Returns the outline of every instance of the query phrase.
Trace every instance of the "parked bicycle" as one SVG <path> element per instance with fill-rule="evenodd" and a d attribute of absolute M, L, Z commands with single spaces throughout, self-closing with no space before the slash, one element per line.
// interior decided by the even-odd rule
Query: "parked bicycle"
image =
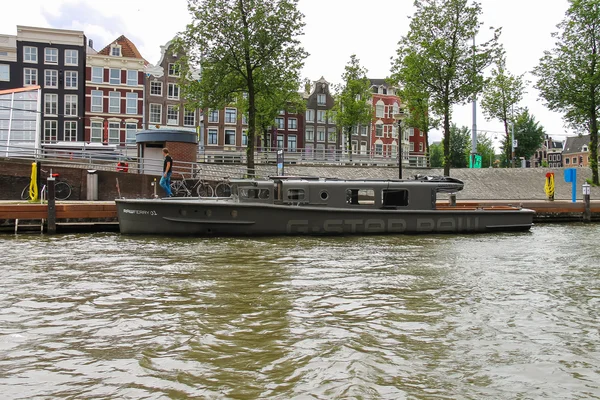
<path fill-rule="evenodd" d="M 200 178 L 187 178 L 182 174 L 182 179 L 178 180 L 171 181 L 171 190 L 174 196 L 179 197 L 192 197 L 192 193 L 196 193 L 200 197 L 214 197 L 214 189 L 206 182 Z"/>
<path fill-rule="evenodd" d="M 52 173 L 48 175 L 56 179 L 55 188 L 55 200 L 66 200 L 70 197 L 72 192 L 72 188 L 66 180 L 58 181 L 59 175 L 58 173 Z M 32 199 L 32 194 L 30 188 L 30 184 L 28 184 L 23 190 L 21 194 L 21 199 L 24 200 Z M 45 182 L 40 191 L 40 198 L 44 199 L 47 193 L 47 186 Z M 46 173 L 49 171 L 41 170 L 42 172 Z"/>
<path fill-rule="evenodd" d="M 228 177 L 225 177 L 223 181 L 216 185 L 215 190 L 216 196 L 219 197 L 230 197 L 232 192 Z"/>

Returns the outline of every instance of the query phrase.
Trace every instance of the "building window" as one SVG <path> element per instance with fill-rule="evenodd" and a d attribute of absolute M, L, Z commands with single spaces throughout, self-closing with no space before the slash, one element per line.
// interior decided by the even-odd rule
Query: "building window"
<path fill-rule="evenodd" d="M 33 68 L 24 68 L 24 86 L 38 85 L 37 84 L 38 81 L 37 76 L 37 69 Z"/>
<path fill-rule="evenodd" d="M 126 126 L 126 138 L 125 138 L 127 143 L 135 143 L 135 138 L 137 130 L 137 124 L 135 123 L 127 123 Z"/>
<path fill-rule="evenodd" d="M 383 154 L 383 144 L 379 143 L 377 144 L 375 144 L 375 154 L 378 156 L 382 156 Z"/>
<path fill-rule="evenodd" d="M 0 64 L 0 81 L 10 81 L 10 66 L 6 64 Z"/>
<path fill-rule="evenodd" d="M 277 148 L 282 149 L 283 149 L 284 145 L 284 135 L 277 135 L 277 142 L 276 144 Z"/>
<path fill-rule="evenodd" d="M 58 49 L 54 48 L 45 48 L 45 54 L 44 63 L 47 64 L 58 64 Z"/>
<path fill-rule="evenodd" d="M 92 75 L 91 80 L 92 82 L 97 83 L 103 83 L 103 75 L 104 69 L 101 67 L 92 67 L 91 70 Z"/>
<path fill-rule="evenodd" d="M 75 121 L 65 121 L 64 124 L 64 140 L 67 141 L 77 141 L 77 122 Z"/>
<path fill-rule="evenodd" d="M 320 105 L 325 105 L 326 103 L 326 95 L 324 94 L 317 94 L 317 104 Z"/>
<path fill-rule="evenodd" d="M 236 144 L 236 137 L 235 133 L 236 133 L 234 129 L 225 129 L 225 145 L 230 145 L 235 146 Z"/>
<path fill-rule="evenodd" d="M 47 88 L 58 88 L 58 71 L 56 70 L 45 70 L 45 82 L 44 86 Z"/>
<path fill-rule="evenodd" d="M 65 65 L 76 66 L 78 65 L 78 50 L 68 49 L 66 50 L 65 51 Z"/>
<path fill-rule="evenodd" d="M 168 92 L 167 97 L 168 99 L 177 100 L 179 99 L 179 85 L 172 83 L 168 83 Z"/>
<path fill-rule="evenodd" d="M 90 141 L 94 143 L 98 143 L 102 142 L 102 123 L 97 121 L 93 121 L 92 123 L 91 121 L 91 128 Z"/>
<path fill-rule="evenodd" d="M 178 125 L 178 116 L 179 118 L 178 106 L 174 105 L 167 105 L 167 125 Z"/>
<path fill-rule="evenodd" d="M 325 140 L 325 129 L 324 127 L 321 127 L 317 128 L 317 141 L 322 142 L 326 141 Z"/>
<path fill-rule="evenodd" d="M 78 85 L 78 72 L 76 71 L 65 71 L 65 88 L 68 89 L 77 89 Z"/>
<path fill-rule="evenodd" d="M 326 112 L 322 110 L 318 110 L 320 111 L 317 111 L 317 122 L 320 123 L 324 123 L 325 121 L 325 116 Z"/>
<path fill-rule="evenodd" d="M 242 125 L 248 125 L 248 116 L 246 114 L 242 114 Z"/>
<path fill-rule="evenodd" d="M 217 129 L 208 129 L 208 144 L 210 145 L 214 145 L 218 144 L 218 133 Z"/>
<path fill-rule="evenodd" d="M 134 86 L 138 85 L 138 72 L 135 70 L 127 70 L 127 79 L 126 84 L 129 86 Z"/>
<path fill-rule="evenodd" d="M 383 125 L 381 124 L 376 124 L 376 136 L 378 137 L 382 137 L 383 135 Z"/>
<path fill-rule="evenodd" d="M 109 71 L 109 83 L 112 84 L 121 84 L 121 71 L 118 69 L 112 69 L 112 67 Z"/>
<path fill-rule="evenodd" d="M 285 127 L 285 122 L 283 117 L 279 117 L 275 119 L 277 129 L 284 129 Z"/>
<path fill-rule="evenodd" d="M 423 152 L 423 144 L 421 141 L 419 144 L 419 152 Z"/>
<path fill-rule="evenodd" d="M 155 124 L 161 124 L 162 118 L 162 105 L 160 104 L 150 104 L 149 121 L 150 123 Z"/>
<path fill-rule="evenodd" d="M 64 112 L 65 116 L 77 116 L 78 96 L 76 95 L 65 95 L 64 98 L 65 105 L 65 109 Z"/>
<path fill-rule="evenodd" d="M 24 45 L 23 50 L 24 54 L 23 59 L 24 62 L 31 63 L 37 63 L 38 61 L 38 51 L 37 47 L 25 46 Z"/>
<path fill-rule="evenodd" d="M 45 116 L 50 115 L 57 115 L 58 113 L 58 95 L 56 94 L 52 94 L 46 93 L 45 96 L 45 106 L 44 108 L 45 112 Z"/>
<path fill-rule="evenodd" d="M 178 65 L 174 63 L 169 63 L 168 66 L 168 75 L 170 76 L 179 77 L 179 65 Z"/>
<path fill-rule="evenodd" d="M 108 142 L 111 143 L 120 143 L 120 123 L 118 122 L 110 122 L 108 128 Z"/>
<path fill-rule="evenodd" d="M 235 124 L 237 121 L 237 109 L 233 108 L 225 108 L 225 123 L 230 124 Z"/>
<path fill-rule="evenodd" d="M 214 123 L 218 123 L 219 121 L 219 110 L 210 109 L 208 117 L 208 122 Z"/>
<path fill-rule="evenodd" d="M 129 92 L 131 93 L 126 93 L 126 114 L 137 114 L 138 112 L 138 93 L 133 93 Z"/>
<path fill-rule="evenodd" d="M 329 128 L 328 133 L 328 142 L 335 142 L 336 140 L 336 132 L 335 128 Z"/>
<path fill-rule="evenodd" d="M 103 111 L 103 92 L 99 90 L 92 90 L 91 93 L 91 112 L 95 112 L 102 113 Z"/>
<path fill-rule="evenodd" d="M 306 128 L 305 135 L 305 139 L 308 141 L 314 141 L 314 132 L 313 128 Z"/>
<path fill-rule="evenodd" d="M 310 109 L 307 109 L 305 114 L 306 122 L 314 122 L 315 115 L 314 110 Z"/>
<path fill-rule="evenodd" d="M 162 82 L 158 81 L 152 81 L 150 84 L 150 95 L 157 96 L 162 96 Z"/>
<path fill-rule="evenodd" d="M 296 152 L 297 150 L 297 136 L 295 135 L 289 135 L 288 138 L 288 151 L 292 152 Z"/>
<path fill-rule="evenodd" d="M 112 91 L 113 92 L 109 92 L 109 113 L 120 113 L 121 111 L 120 102 L 121 104 L 121 97 L 120 92 Z"/>
<path fill-rule="evenodd" d="M 248 135 L 247 130 L 243 130 L 242 133 L 242 146 L 247 146 L 248 142 Z"/>
<path fill-rule="evenodd" d="M 410 142 L 409 145 L 409 150 L 410 152 L 414 152 L 414 142 Z"/>
<path fill-rule="evenodd" d="M 383 102 L 379 101 L 376 106 L 376 117 L 379 118 L 383 118 L 384 116 L 384 110 L 385 106 L 384 106 Z"/>
<path fill-rule="evenodd" d="M 295 118 L 292 118 L 288 119 L 288 129 L 292 130 L 296 130 L 297 128 L 297 119 Z"/>
<path fill-rule="evenodd" d="M 57 140 L 57 131 L 58 121 L 54 120 L 45 120 L 44 123 L 44 141 L 48 142 L 52 142 Z"/>
<path fill-rule="evenodd" d="M 121 55 L 121 46 L 117 44 L 113 44 L 111 47 L 111 56 L 120 57 Z"/>
<path fill-rule="evenodd" d="M 195 124 L 195 110 L 185 110 L 184 113 L 184 126 L 194 126 Z"/>

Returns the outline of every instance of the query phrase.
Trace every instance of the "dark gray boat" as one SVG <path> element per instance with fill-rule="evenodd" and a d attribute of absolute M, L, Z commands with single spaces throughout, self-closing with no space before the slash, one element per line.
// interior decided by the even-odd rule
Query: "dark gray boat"
<path fill-rule="evenodd" d="M 437 193 L 454 193 L 463 189 L 463 182 L 449 177 L 416 177 L 410 180 L 346 180 L 303 177 L 273 177 L 267 180 L 239 180 L 231 182 L 231 197 L 219 198 L 116 199 L 120 231 L 124 234 L 190 235 L 195 236 L 310 235 L 370 234 L 491 232 L 496 231 L 527 231 L 532 225 L 534 211 L 517 207 L 499 206 L 482 208 L 441 205 L 437 202 Z"/>

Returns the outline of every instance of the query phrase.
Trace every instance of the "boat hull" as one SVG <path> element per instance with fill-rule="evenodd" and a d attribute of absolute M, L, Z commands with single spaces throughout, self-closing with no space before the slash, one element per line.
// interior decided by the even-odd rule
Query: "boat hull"
<path fill-rule="evenodd" d="M 534 211 L 526 209 L 462 209 L 458 208 L 416 211 L 412 210 L 378 209 L 355 210 L 344 208 L 323 208 L 311 206 L 299 206 L 245 203 L 239 203 L 232 200 L 164 199 L 149 200 L 139 199 L 116 199 L 120 230 L 124 234 L 178 235 L 201 236 L 304 235 L 396 234 L 447 233 L 475 233 L 499 231 L 528 231 L 533 224 Z"/>

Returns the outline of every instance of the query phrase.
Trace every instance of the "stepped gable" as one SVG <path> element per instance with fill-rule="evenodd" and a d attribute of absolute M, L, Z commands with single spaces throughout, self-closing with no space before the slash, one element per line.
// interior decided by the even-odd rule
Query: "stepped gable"
<path fill-rule="evenodd" d="M 122 57 L 140 59 L 144 60 L 144 65 L 150 64 L 143 57 L 133 42 L 123 35 L 121 35 L 115 40 L 110 43 L 96 54 L 102 55 L 111 56 L 111 46 L 116 43 L 121 46 L 121 51 Z"/>

